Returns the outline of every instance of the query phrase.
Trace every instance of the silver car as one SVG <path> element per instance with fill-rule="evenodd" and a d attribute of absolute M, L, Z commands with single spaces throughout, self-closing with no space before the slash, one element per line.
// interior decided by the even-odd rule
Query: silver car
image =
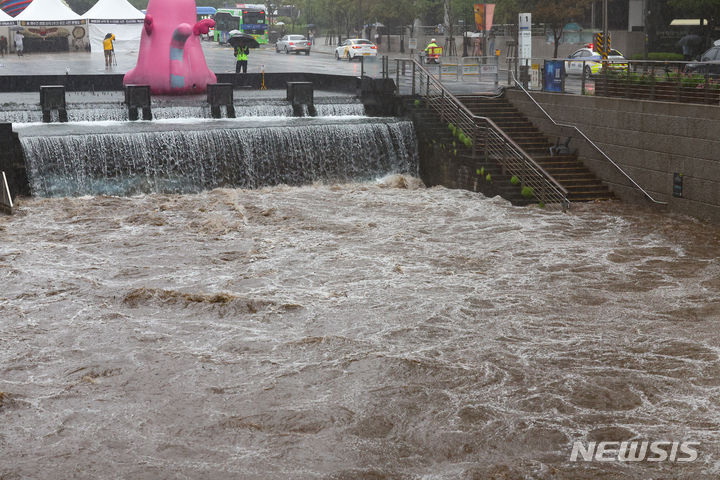
<path fill-rule="evenodd" d="M 296 53 L 303 52 L 307 55 L 310 55 L 311 45 L 305 36 L 301 35 L 285 35 L 276 42 L 276 53 L 283 52 L 287 54 L 294 52 Z"/>

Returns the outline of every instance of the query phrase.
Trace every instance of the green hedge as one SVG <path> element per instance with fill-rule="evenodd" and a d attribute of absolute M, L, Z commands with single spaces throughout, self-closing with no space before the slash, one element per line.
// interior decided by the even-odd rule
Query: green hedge
<path fill-rule="evenodd" d="M 683 55 L 678 53 L 670 52 L 648 52 L 648 60 L 659 61 L 683 61 L 684 59 Z M 644 54 L 640 53 L 634 54 L 630 57 L 630 60 L 644 60 Z"/>

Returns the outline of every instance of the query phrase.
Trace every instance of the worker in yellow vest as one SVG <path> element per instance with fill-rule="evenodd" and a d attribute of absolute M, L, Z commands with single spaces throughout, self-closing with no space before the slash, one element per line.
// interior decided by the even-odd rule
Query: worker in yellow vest
<path fill-rule="evenodd" d="M 442 53 L 442 48 L 436 43 L 436 39 L 432 38 L 430 42 L 425 48 L 426 58 L 426 63 L 439 63 L 439 58 Z"/>
<path fill-rule="evenodd" d="M 438 45 L 435 38 L 433 38 L 427 46 L 426 45 L 425 51 L 429 53 L 430 49 L 436 47 L 438 47 Z"/>
<path fill-rule="evenodd" d="M 235 48 L 236 60 L 236 73 L 243 73 L 247 73 L 247 64 L 249 52 L 249 48 L 246 44 Z"/>

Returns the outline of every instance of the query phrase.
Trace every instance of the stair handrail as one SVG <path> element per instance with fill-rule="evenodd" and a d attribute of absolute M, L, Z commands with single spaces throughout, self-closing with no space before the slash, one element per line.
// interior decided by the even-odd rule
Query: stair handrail
<path fill-rule="evenodd" d="M 439 113 L 442 120 L 453 117 L 453 112 L 457 112 L 458 118 L 454 118 L 454 123 L 474 132 L 484 124 L 486 129 L 499 139 L 520 164 L 519 166 L 500 155 L 496 156 L 496 160 L 500 163 L 513 175 L 517 175 L 523 184 L 533 187 L 534 193 L 537 198 L 545 203 L 560 203 L 563 209 L 569 208 L 568 191 L 553 177 L 547 172 L 521 147 L 510 137 L 490 118 L 476 115 L 472 112 L 419 62 L 413 58 L 414 69 L 426 78 L 427 90 L 425 96 L 428 100 L 428 104 Z M 486 130 L 485 141 L 485 150 L 487 156 L 491 150 L 497 151 L 497 147 L 491 147 L 489 140 L 490 136 Z M 439 107 L 435 98 L 430 96 L 429 90 L 431 83 L 441 101 Z M 473 134 L 473 158 L 476 154 L 477 136 Z M 445 109 L 444 99 L 449 99 L 453 109 Z"/>
<path fill-rule="evenodd" d="M 652 202 L 659 205 L 668 205 L 668 202 L 659 201 L 655 199 L 644 189 L 636 182 L 614 161 L 575 125 L 559 123 L 554 120 L 548 113 L 536 100 L 515 76 L 514 72 L 511 72 L 514 83 L 519 87 L 553 124 L 559 127 L 569 128 L 573 129 L 584 139 L 626 178 Z"/>

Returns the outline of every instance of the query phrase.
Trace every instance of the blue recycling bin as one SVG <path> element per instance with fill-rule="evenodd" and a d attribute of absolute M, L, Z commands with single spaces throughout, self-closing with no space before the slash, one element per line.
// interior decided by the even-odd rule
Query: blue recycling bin
<path fill-rule="evenodd" d="M 544 60 L 544 67 L 543 90 L 550 92 L 555 92 L 564 93 L 564 79 L 565 75 L 564 68 L 566 63 L 562 60 Z"/>

